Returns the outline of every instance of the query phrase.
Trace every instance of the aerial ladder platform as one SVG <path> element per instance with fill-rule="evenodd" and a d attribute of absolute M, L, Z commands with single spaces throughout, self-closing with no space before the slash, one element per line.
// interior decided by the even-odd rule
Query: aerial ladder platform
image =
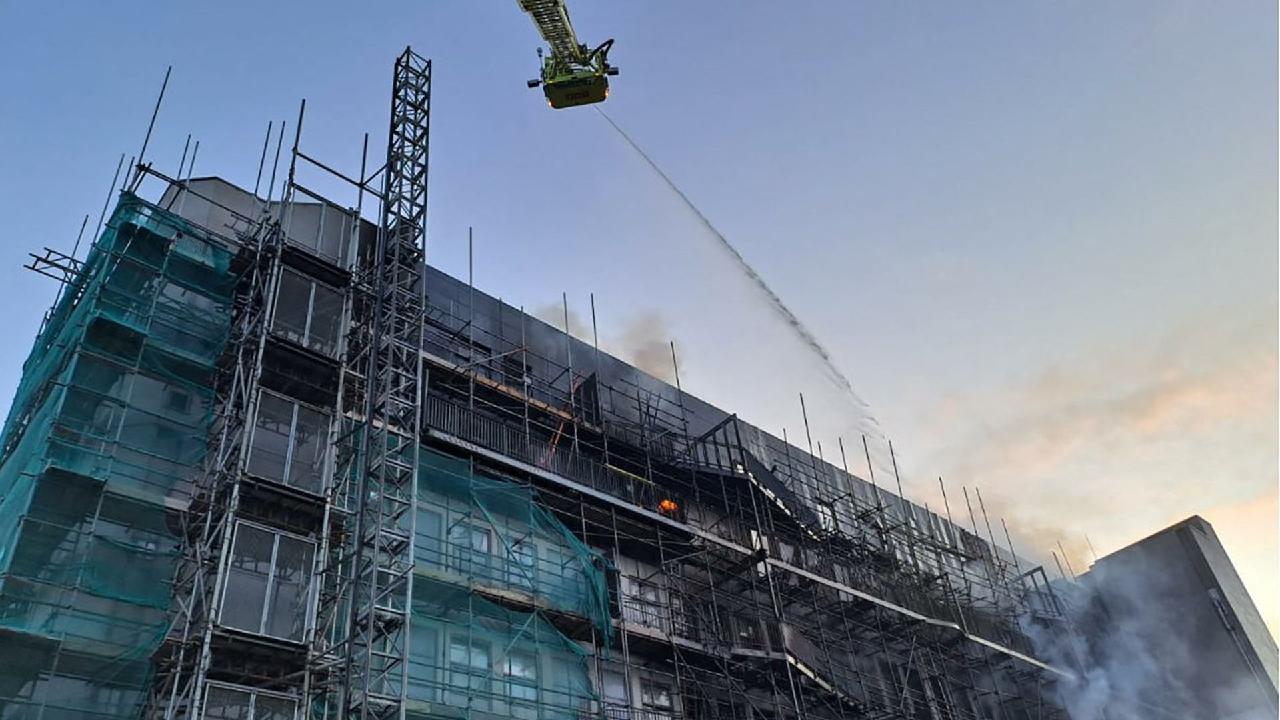
<path fill-rule="evenodd" d="M 564 0 L 517 0 L 520 6 L 533 20 L 549 49 L 546 53 L 539 47 L 538 53 L 542 61 L 540 78 L 527 81 L 530 88 L 542 87 L 549 104 L 554 110 L 602 102 L 609 96 L 608 76 L 617 76 L 619 69 L 608 62 L 608 53 L 614 41 L 610 38 L 593 49 L 579 42 L 568 13 Z"/>

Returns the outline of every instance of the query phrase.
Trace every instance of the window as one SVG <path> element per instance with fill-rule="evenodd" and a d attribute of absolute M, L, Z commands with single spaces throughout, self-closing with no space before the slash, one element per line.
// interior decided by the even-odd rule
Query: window
<path fill-rule="evenodd" d="M 664 720 L 672 716 L 672 696 L 670 686 L 664 682 L 648 679 L 641 679 L 641 706 L 644 712 L 644 720 Z"/>
<path fill-rule="evenodd" d="M 750 529 L 750 545 L 752 549 L 757 550 L 763 549 L 768 551 L 772 554 L 770 547 L 770 538 L 754 529 Z M 764 577 L 767 569 L 767 564 L 765 560 L 761 560 L 755 564 L 755 569 L 757 576 Z"/>
<path fill-rule="evenodd" d="M 632 716 L 628 694 L 626 677 L 623 672 L 607 670 L 601 673 L 601 690 L 600 695 L 603 702 L 603 716 L 605 720 L 629 720 Z"/>
<path fill-rule="evenodd" d="M 829 504 L 825 502 L 819 502 L 815 505 L 821 528 L 826 531 L 833 531 L 837 529 L 836 517 L 833 507 Z"/>
<path fill-rule="evenodd" d="M 586 676 L 585 669 L 580 660 L 556 653 L 544 658 L 544 665 L 541 669 L 547 677 L 542 680 L 542 702 L 544 710 L 543 718 L 556 718 L 566 720 L 582 717 L 581 713 L 571 713 L 568 709 L 573 708 L 579 711 L 587 710 L 589 705 L 583 691 L 589 681 Z"/>
<path fill-rule="evenodd" d="M 538 688 L 537 683 L 537 664 L 535 655 L 511 651 L 507 656 L 505 666 L 507 694 L 511 701 L 511 716 L 525 720 L 537 717 Z"/>
<path fill-rule="evenodd" d="M 231 554 L 231 563 L 224 592 L 220 621 L 225 626 L 301 643 L 308 625 L 314 542 L 262 527 L 241 522 L 236 527 Z"/>
<path fill-rule="evenodd" d="M 470 708 L 487 711 L 490 706 L 490 697 L 492 690 L 490 683 L 492 670 L 489 647 L 486 642 L 469 638 L 464 634 L 450 636 L 448 650 L 448 670 L 446 703 L 451 705 L 469 706 Z"/>
<path fill-rule="evenodd" d="M 791 563 L 795 561 L 795 547 L 789 543 L 779 542 L 777 544 L 779 558 L 784 562 Z"/>
<path fill-rule="evenodd" d="M 329 417 L 321 412 L 279 395 L 263 391 L 260 396 L 259 404 L 247 468 L 250 474 L 311 493 L 320 494 L 324 488 L 324 467 L 328 442 Z"/>
<path fill-rule="evenodd" d="M 655 606 L 660 606 L 661 602 L 660 591 L 656 584 L 641 581 L 637 581 L 638 591 L 639 597 L 647 604 Z"/>
<path fill-rule="evenodd" d="M 603 671 L 602 676 L 602 697 L 607 705 L 626 706 L 628 701 L 625 677 L 621 672 L 613 671 Z"/>
<path fill-rule="evenodd" d="M 186 391 L 170 388 L 167 393 L 166 398 L 166 409 L 185 415 L 190 412 L 191 404 L 191 395 Z"/>
<path fill-rule="evenodd" d="M 633 578 L 628 578 L 631 587 L 628 599 L 624 606 L 624 615 L 627 620 L 638 623 L 644 626 L 661 630 L 668 630 L 666 606 L 661 589 L 654 583 L 644 581 Z"/>
<path fill-rule="evenodd" d="M 207 720 L 293 720 L 296 716 L 297 700 L 286 695 L 261 691 L 256 688 L 209 683 L 205 699 L 203 717 Z"/>
<path fill-rule="evenodd" d="M 440 702 L 442 665 L 441 658 L 440 631 L 439 627 L 415 616 L 410 624 L 411 642 L 410 696 L 416 699 L 423 699 L 433 702 Z"/>
<path fill-rule="evenodd" d="M 449 553 L 451 561 L 450 566 L 453 571 L 465 575 L 479 574 L 484 577 L 488 575 L 490 560 L 490 534 L 487 529 L 460 520 L 449 529 Z"/>
<path fill-rule="evenodd" d="M 281 274 L 276 299 L 272 330 L 283 338 L 330 357 L 337 357 L 343 305 L 343 297 L 340 291 L 318 282 L 287 268 Z"/>
<path fill-rule="evenodd" d="M 514 542 L 511 546 L 511 561 L 509 565 L 509 582 L 514 586 L 529 590 L 533 589 L 536 579 L 538 556 L 537 546 L 530 540 L 522 539 Z"/>
<path fill-rule="evenodd" d="M 64 717 L 92 717 L 96 718 L 137 716 L 141 705 L 146 702 L 145 691 L 131 684 L 116 684 L 100 675 L 89 677 L 70 677 L 64 674 L 45 674 L 36 683 L 44 688 L 34 691 L 48 698 L 56 698 L 58 711 L 49 708 L 42 714 Z M 11 712 L 6 705 L 6 718 L 32 717 L 39 712 L 19 699 L 16 707 Z M 9 670 L 10 666 L 5 664 L 5 669 Z"/>
<path fill-rule="evenodd" d="M 304 248 L 310 252 L 336 265 L 345 266 L 349 245 L 352 239 L 353 219 L 349 213 L 336 206 L 326 203 L 319 204 L 299 203 L 290 206 L 286 225 L 288 242 L 293 245 Z M 369 235 L 368 223 L 363 223 L 362 234 Z"/>
<path fill-rule="evenodd" d="M 416 525 L 417 545 L 415 549 L 415 562 L 420 562 L 425 566 L 435 568 L 442 568 L 444 563 L 443 550 L 441 538 L 442 526 L 442 518 L 441 513 L 435 510 L 425 509 L 419 504 Z"/>
<path fill-rule="evenodd" d="M 545 562 L 540 563 L 538 581 L 545 595 L 575 595 L 584 591 L 583 586 L 585 578 L 580 561 L 560 547 L 548 544 L 545 548 Z"/>

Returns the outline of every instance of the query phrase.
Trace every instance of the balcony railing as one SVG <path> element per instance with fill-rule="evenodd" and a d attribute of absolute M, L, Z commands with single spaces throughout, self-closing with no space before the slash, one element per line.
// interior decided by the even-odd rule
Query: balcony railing
<path fill-rule="evenodd" d="M 607 703 L 603 704 L 603 714 L 604 720 L 682 720 L 680 715 L 671 710 L 663 710 L 644 708 L 634 708 L 626 705 Z"/>
<path fill-rule="evenodd" d="M 424 404 L 424 420 L 427 426 L 538 468 L 570 479 L 593 489 L 619 498 L 635 506 L 656 511 L 663 500 L 672 500 L 678 509 L 686 507 L 682 497 L 668 488 L 659 487 L 647 479 L 607 466 L 602 459 L 586 457 L 567 448 L 554 446 L 548 441 L 530 436 L 521 430 L 436 395 L 428 395 Z"/>

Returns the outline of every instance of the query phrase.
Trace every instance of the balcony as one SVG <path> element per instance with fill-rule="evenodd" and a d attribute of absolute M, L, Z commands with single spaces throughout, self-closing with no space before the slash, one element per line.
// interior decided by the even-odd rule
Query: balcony
<path fill-rule="evenodd" d="M 591 458 L 529 435 L 517 428 L 436 395 L 429 394 L 424 401 L 424 423 L 426 427 L 479 446 L 520 462 L 571 480 L 599 492 L 613 496 L 637 507 L 657 512 L 661 501 L 672 500 L 678 509 L 686 507 L 684 499 L 667 488 L 660 487 L 650 480 L 608 465 L 600 458 Z"/>

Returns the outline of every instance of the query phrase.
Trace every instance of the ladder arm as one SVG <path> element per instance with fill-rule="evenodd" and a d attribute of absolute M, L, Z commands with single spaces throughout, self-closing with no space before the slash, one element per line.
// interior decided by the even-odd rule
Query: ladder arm
<path fill-rule="evenodd" d="M 563 61 L 582 63 L 586 60 L 583 47 L 579 42 L 568 15 L 567 8 L 563 0 L 518 0 L 520 6 L 534 21 L 542 37 L 549 45 L 553 56 Z"/>

